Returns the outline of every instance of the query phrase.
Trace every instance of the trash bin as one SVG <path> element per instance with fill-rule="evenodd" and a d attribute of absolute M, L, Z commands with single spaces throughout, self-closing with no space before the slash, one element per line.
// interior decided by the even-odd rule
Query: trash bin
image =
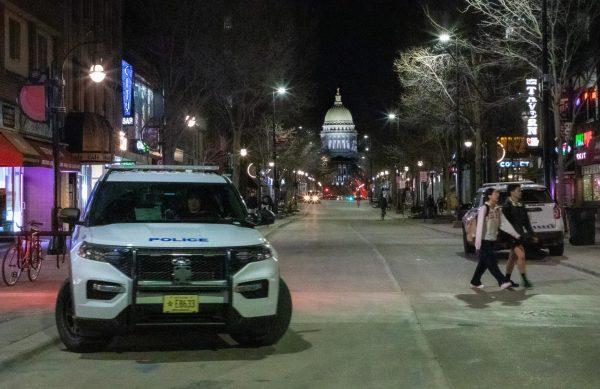
<path fill-rule="evenodd" d="M 573 245 L 591 245 L 595 244 L 595 215 L 596 209 L 587 207 L 575 207 L 566 209 L 569 222 L 570 234 L 569 242 Z"/>

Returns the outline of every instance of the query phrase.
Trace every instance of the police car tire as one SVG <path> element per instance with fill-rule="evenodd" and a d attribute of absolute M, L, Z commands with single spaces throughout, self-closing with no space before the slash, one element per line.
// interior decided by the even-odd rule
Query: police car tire
<path fill-rule="evenodd" d="M 82 353 L 94 352 L 101 351 L 111 341 L 111 337 L 98 337 L 84 336 L 77 334 L 76 329 L 70 319 L 72 304 L 72 300 L 70 282 L 67 280 L 61 288 L 58 294 L 55 311 L 55 318 L 58 331 L 61 340 L 68 350 L 73 352 Z"/>
<path fill-rule="evenodd" d="M 564 253 L 564 244 L 561 244 L 561 245 L 549 247 L 549 252 L 550 256 L 562 256 Z"/>
<path fill-rule="evenodd" d="M 292 302 L 289 290 L 283 279 L 280 279 L 279 286 L 279 292 L 277 308 L 277 313 L 267 325 L 262 325 L 259 327 L 241 328 L 237 331 L 233 331 L 230 335 L 236 342 L 243 346 L 252 347 L 270 346 L 278 342 L 286 332 L 290 324 L 292 312 Z"/>
<path fill-rule="evenodd" d="M 475 253 L 475 247 L 468 242 L 466 238 L 466 232 L 464 226 L 462 227 L 463 235 L 463 239 L 464 253 L 467 254 L 471 254 Z"/>

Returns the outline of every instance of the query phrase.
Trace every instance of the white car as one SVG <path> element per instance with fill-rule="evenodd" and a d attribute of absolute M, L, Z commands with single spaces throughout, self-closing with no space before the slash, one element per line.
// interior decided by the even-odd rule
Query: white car
<path fill-rule="evenodd" d="M 537 241 L 536 245 L 541 248 L 547 248 L 551 256 L 559 256 L 563 255 L 564 249 L 564 215 L 560 208 L 552 199 L 546 187 L 535 183 L 531 181 L 516 182 L 521 185 L 522 191 L 522 200 L 527 210 L 532 227 Z M 466 233 L 467 229 L 467 225 L 477 218 L 477 211 L 483 204 L 483 194 L 487 188 L 492 187 L 498 188 L 500 192 L 500 197 L 499 204 L 503 205 L 508 195 L 506 189 L 509 182 L 500 182 L 498 183 L 486 183 L 478 190 L 472 208 L 463 216 L 463 240 L 464 250 L 466 254 L 475 252 L 475 247 L 468 241 Z M 503 242 L 499 242 L 498 248 L 503 248 Z"/>
<path fill-rule="evenodd" d="M 70 260 L 71 273 L 58 295 L 56 307 L 56 323 L 61 340 L 70 351 L 87 352 L 102 349 L 115 335 L 129 332 L 141 327 L 177 326 L 178 331 L 205 328 L 227 333 L 240 344 L 250 346 L 274 345 L 284 334 L 290 323 L 292 308 L 290 293 L 279 272 L 277 253 L 254 226 L 273 223 L 272 216 L 266 220 L 248 212 L 241 197 L 228 178 L 217 174 L 216 168 L 197 166 L 135 166 L 131 167 L 111 167 L 96 186 L 81 220 L 77 209 L 63 209 L 62 215 L 66 222 L 75 223 Z"/>

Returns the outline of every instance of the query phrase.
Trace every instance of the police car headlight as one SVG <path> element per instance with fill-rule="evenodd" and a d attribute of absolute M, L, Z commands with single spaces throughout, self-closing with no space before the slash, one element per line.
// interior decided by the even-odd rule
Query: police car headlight
<path fill-rule="evenodd" d="M 233 252 L 232 261 L 230 268 L 234 272 L 239 270 L 248 264 L 252 262 L 257 262 L 273 258 L 275 258 L 276 254 L 275 250 L 269 245 L 263 245 L 259 246 L 255 246 L 246 248 L 242 248 L 238 249 Z"/>
<path fill-rule="evenodd" d="M 124 247 L 110 246 L 94 244 L 86 242 L 83 242 L 78 249 L 78 256 L 90 260 L 109 263 L 122 271 L 126 267 L 131 257 L 131 249 Z"/>

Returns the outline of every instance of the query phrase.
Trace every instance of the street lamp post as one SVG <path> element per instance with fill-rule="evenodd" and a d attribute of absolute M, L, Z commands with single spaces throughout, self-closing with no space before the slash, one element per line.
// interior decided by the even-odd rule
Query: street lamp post
<path fill-rule="evenodd" d="M 462 191 L 462 154 L 461 139 L 460 116 L 460 78 L 458 56 L 459 58 L 459 51 L 458 40 L 455 39 L 454 46 L 455 44 L 455 56 L 448 49 L 448 53 L 454 61 L 455 65 L 456 80 L 455 115 L 455 130 L 456 152 L 455 156 L 456 160 L 456 180 L 457 184 L 456 191 L 459 207 L 463 196 Z M 450 42 L 453 38 L 446 32 L 442 32 L 439 37 L 439 41 L 443 44 Z"/>
<path fill-rule="evenodd" d="M 53 75 L 49 79 L 47 83 L 50 113 L 48 116 L 49 120 L 49 127 L 52 137 L 53 172 L 54 184 L 53 191 L 54 195 L 51 219 L 51 227 L 52 231 L 57 231 L 59 226 L 58 211 L 61 205 L 61 184 L 60 161 L 60 135 L 59 131 L 62 126 L 61 116 L 66 113 L 66 109 L 64 101 L 64 93 L 65 81 L 63 76 L 64 72 L 64 67 L 70 55 L 78 49 L 87 45 L 102 44 L 104 41 L 88 41 L 76 45 L 65 54 L 60 66 L 56 67 Z M 93 64 L 90 69 L 89 76 L 94 83 L 100 83 L 105 79 L 106 75 L 102 64 Z"/>
<path fill-rule="evenodd" d="M 287 93 L 287 89 L 284 87 L 279 87 L 272 91 L 272 105 L 273 111 L 272 120 L 273 124 L 272 133 L 273 162 L 273 179 L 274 201 L 274 212 L 277 213 L 278 203 L 279 187 L 277 166 L 276 137 L 276 101 L 275 99 L 276 95 L 283 95 Z"/>

